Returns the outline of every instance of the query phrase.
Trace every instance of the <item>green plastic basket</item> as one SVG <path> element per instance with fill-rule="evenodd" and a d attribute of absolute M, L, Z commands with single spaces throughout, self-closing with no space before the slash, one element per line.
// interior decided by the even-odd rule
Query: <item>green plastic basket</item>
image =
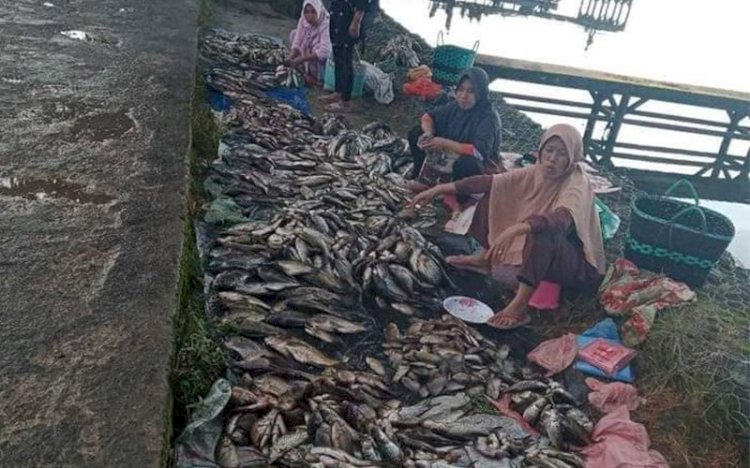
<path fill-rule="evenodd" d="M 473 66 L 479 45 L 479 41 L 476 41 L 472 49 L 463 48 L 458 46 L 444 44 L 443 33 L 442 31 L 438 33 L 437 45 L 433 52 L 432 73 L 433 71 L 433 81 L 445 85 L 456 85 L 465 71 Z"/>
<path fill-rule="evenodd" d="M 662 195 L 643 194 L 634 198 L 631 205 L 632 209 L 629 234 L 625 242 L 625 258 L 632 261 L 641 268 L 663 273 L 694 288 L 702 286 L 713 267 L 733 239 L 735 232 L 733 223 L 723 214 L 699 205 L 700 200 L 693 186 L 687 180 L 683 179 L 675 183 Z M 686 187 L 690 192 L 693 199 L 693 203 L 672 199 L 673 193 L 680 186 Z"/>

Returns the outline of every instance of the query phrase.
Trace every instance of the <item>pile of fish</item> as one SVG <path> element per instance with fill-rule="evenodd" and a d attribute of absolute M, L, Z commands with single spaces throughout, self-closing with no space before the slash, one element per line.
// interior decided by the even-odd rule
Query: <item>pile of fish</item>
<path fill-rule="evenodd" d="M 526 406 L 523 416 L 530 423 L 542 418 L 547 437 L 538 437 L 513 418 L 497 414 L 475 413 L 476 389 L 485 390 L 484 386 L 445 388 L 442 395 L 423 398 L 412 404 L 405 403 L 414 399 L 390 382 L 391 370 L 373 357 L 366 358 L 373 371 L 352 371 L 304 341 L 288 336 L 270 336 L 260 342 L 236 336 L 227 340 L 226 347 L 232 351 L 231 369 L 235 374 L 223 437 L 217 448 L 216 461 L 223 467 L 283 466 L 342 467 L 396 466 L 445 468 L 454 467 L 584 467 L 584 461 L 566 450 L 561 439 L 572 423 L 583 438 L 590 432 L 590 420 L 571 403 L 569 395 L 553 382 L 519 380 L 510 374 L 506 377 L 516 382 L 500 389 L 512 395 L 513 407 L 519 410 Z M 445 318 L 413 321 L 411 328 L 442 329 L 454 320 Z M 482 355 L 481 347 L 489 341 L 473 330 L 469 335 L 480 344 L 470 356 Z M 489 361 L 507 363 L 503 350 L 493 347 Z M 538 405 L 530 393 L 552 404 L 554 408 Z M 469 359 L 463 367 L 476 367 L 478 359 Z M 532 419 L 529 408 L 535 408 L 543 414 Z M 303 365 L 311 365 L 323 371 L 311 370 Z M 460 337 L 467 331 L 457 330 Z"/>
<path fill-rule="evenodd" d="M 272 70 L 284 63 L 288 55 L 288 51 L 284 44 L 272 38 L 258 34 L 237 34 L 219 29 L 214 29 L 207 34 L 203 41 L 201 55 L 207 61 L 218 64 L 241 69 L 252 69 L 262 71 Z"/>
<path fill-rule="evenodd" d="M 422 397 L 435 396 L 463 391 L 472 396 L 479 396 L 486 393 L 493 401 L 499 398 L 501 391 L 519 380 L 513 375 L 518 372 L 514 363 L 509 357 L 510 349 L 507 345 L 499 345 L 484 338 L 479 332 L 452 316 L 446 315 L 440 320 L 414 320 L 403 334 L 394 322 L 385 327 L 384 353 L 395 370 L 391 381 L 398 382 L 410 391 Z"/>
<path fill-rule="evenodd" d="M 204 186 L 211 200 L 206 205 L 207 213 L 216 204 L 235 207 L 240 220 L 222 221 L 219 216 L 198 225 L 196 232 L 205 272 L 207 314 L 219 325 L 229 357 L 230 400 L 224 411 L 224 428 L 213 458 L 223 468 L 274 466 L 346 467 L 402 466 L 415 467 L 583 467 L 579 458 L 565 451 L 568 441 L 582 440 L 590 428 L 575 403 L 558 383 L 530 381 L 509 357 L 509 347 L 496 345 L 460 321 L 449 317 L 428 319 L 441 307 L 440 300 L 455 289 L 440 250 L 422 234 L 437 221 L 437 213 L 428 208 L 416 212 L 403 209 L 409 196 L 402 178 L 412 170 L 406 142 L 381 123 L 373 123 L 356 132 L 337 116 L 312 117 L 258 94 L 264 84 L 235 79 L 246 71 L 230 68 L 218 77 L 234 87 L 233 108 L 220 119 L 226 133 L 221 140 L 217 159 L 210 165 Z M 476 414 L 476 402 L 487 396 L 494 400 L 506 392 L 530 424 L 536 424 L 547 437 L 535 438 L 531 428 L 500 414 Z M 222 32 L 210 40 L 207 49 L 225 59 L 254 48 L 237 36 Z M 389 320 L 405 323 L 403 334 L 396 323 L 383 326 Z"/>
<path fill-rule="evenodd" d="M 410 68 L 418 66 L 420 61 L 416 51 L 422 50 L 419 42 L 409 35 L 401 34 L 390 39 L 379 51 L 381 59 L 393 59 L 398 65 Z"/>
<path fill-rule="evenodd" d="M 298 71 L 285 65 L 289 51 L 283 44 L 265 36 L 254 34 L 239 35 L 220 30 L 213 30 L 207 36 L 202 47 L 202 57 L 214 66 L 206 71 L 206 81 L 211 87 L 233 97 L 256 93 L 279 87 L 297 88 L 305 84 L 304 76 Z"/>
<path fill-rule="evenodd" d="M 405 388 L 423 398 L 462 392 L 474 397 L 485 395 L 492 400 L 497 400 L 505 393 L 511 394 L 511 408 L 522 414 L 525 421 L 537 427 L 550 441 L 553 448 L 562 448 L 570 445 L 583 446 L 590 442 L 588 437 L 593 428 L 593 423 L 579 408 L 580 402 L 559 383 L 554 381 L 532 380 L 534 373 L 528 369 L 519 369 L 509 357 L 510 348 L 486 339 L 477 331 L 454 317 L 446 315 L 440 320 L 414 320 L 403 334 L 393 322 L 388 325 L 385 332 L 384 351 L 394 371 L 390 382 L 399 382 Z"/>

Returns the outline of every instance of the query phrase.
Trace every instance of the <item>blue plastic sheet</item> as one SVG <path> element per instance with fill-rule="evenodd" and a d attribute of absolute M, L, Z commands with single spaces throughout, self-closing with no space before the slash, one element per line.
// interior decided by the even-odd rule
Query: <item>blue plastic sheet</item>
<path fill-rule="evenodd" d="M 279 87 L 265 92 L 268 97 L 285 102 L 308 116 L 310 113 L 309 103 L 307 99 L 307 91 L 306 87 L 292 88 Z"/>
<path fill-rule="evenodd" d="M 231 108 L 232 102 L 230 98 L 220 91 L 213 88 L 207 85 L 208 97 L 210 107 L 214 110 L 219 112 L 223 112 L 227 111 Z"/>
<path fill-rule="evenodd" d="M 602 338 L 612 343 L 621 345 L 623 344 L 618 331 L 616 323 L 610 318 L 599 322 L 595 325 L 587 330 L 577 337 L 578 348 L 581 349 L 591 342 L 598 338 Z M 579 359 L 574 364 L 574 368 L 586 374 L 600 377 L 609 378 L 630 383 L 635 379 L 634 378 L 630 364 L 624 368 L 614 376 L 610 376 L 594 366 Z"/>

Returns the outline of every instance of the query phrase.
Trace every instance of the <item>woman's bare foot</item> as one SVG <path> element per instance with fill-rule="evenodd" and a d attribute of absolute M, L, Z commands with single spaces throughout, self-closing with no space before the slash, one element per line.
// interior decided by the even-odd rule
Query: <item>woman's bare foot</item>
<path fill-rule="evenodd" d="M 532 320 L 528 314 L 528 301 L 534 290 L 527 284 L 521 283 L 517 292 L 510 304 L 490 318 L 487 324 L 496 328 L 504 330 L 511 330 L 528 324 Z"/>
<path fill-rule="evenodd" d="M 457 255 L 446 257 L 446 261 L 453 266 L 459 268 L 468 269 L 486 274 L 490 274 L 490 266 L 488 261 L 481 255 Z"/>
<path fill-rule="evenodd" d="M 335 92 L 331 93 L 322 95 L 318 97 L 318 100 L 325 103 L 331 103 L 340 101 L 342 98 L 340 94 Z"/>
<path fill-rule="evenodd" d="M 336 112 L 352 112 L 352 106 L 351 101 L 346 101 L 338 100 L 328 105 L 327 108 L 329 111 Z"/>

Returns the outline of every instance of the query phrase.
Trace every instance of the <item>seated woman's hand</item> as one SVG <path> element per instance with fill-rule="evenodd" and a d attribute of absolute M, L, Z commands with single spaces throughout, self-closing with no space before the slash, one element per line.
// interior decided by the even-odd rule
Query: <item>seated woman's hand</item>
<path fill-rule="evenodd" d="M 509 227 L 498 236 L 493 244 L 485 254 L 485 259 L 492 264 L 499 262 L 504 252 L 510 248 L 514 239 L 520 235 L 524 235 L 529 233 L 531 229 L 529 224 L 522 222 Z"/>
<path fill-rule="evenodd" d="M 445 150 L 448 146 L 449 142 L 446 138 L 438 137 L 432 137 L 423 143 L 422 149 L 436 151 L 440 151 Z"/>
<path fill-rule="evenodd" d="M 436 186 L 421 192 L 412 198 L 408 205 L 409 208 L 418 208 L 427 204 L 431 202 L 435 197 L 438 193 L 438 187 Z"/>

